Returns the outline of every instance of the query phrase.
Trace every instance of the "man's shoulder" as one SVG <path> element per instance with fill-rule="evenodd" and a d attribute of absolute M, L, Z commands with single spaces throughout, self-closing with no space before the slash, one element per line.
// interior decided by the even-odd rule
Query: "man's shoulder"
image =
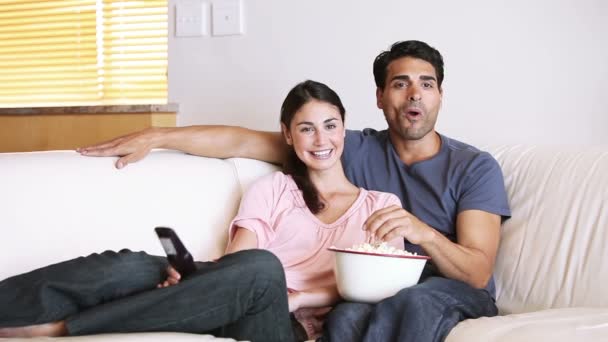
<path fill-rule="evenodd" d="M 388 131 L 386 130 L 377 130 L 373 128 L 365 128 L 360 130 L 356 130 L 348 129 L 346 135 L 347 133 L 347 137 L 356 137 L 362 139 L 370 138 L 371 139 L 380 139 L 384 138 L 388 136 Z"/>
<path fill-rule="evenodd" d="M 388 130 L 378 130 L 371 128 L 366 128 L 361 130 L 347 130 L 345 138 L 345 148 L 354 152 L 360 152 L 362 148 L 363 150 L 385 146 L 388 139 Z"/>
<path fill-rule="evenodd" d="M 483 151 L 476 147 L 467 143 L 440 134 L 442 142 L 445 146 L 445 151 L 452 156 L 452 159 L 462 162 L 469 162 L 473 160 L 484 161 L 482 160 L 494 161 L 493 157 L 489 152 Z"/>

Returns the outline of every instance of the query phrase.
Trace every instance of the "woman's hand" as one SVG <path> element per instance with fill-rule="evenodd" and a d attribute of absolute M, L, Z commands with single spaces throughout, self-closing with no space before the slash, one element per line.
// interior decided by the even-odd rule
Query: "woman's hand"
<path fill-rule="evenodd" d="M 299 309 L 301 305 L 301 292 L 292 289 L 288 289 L 288 296 L 289 312 L 293 312 Z"/>
<path fill-rule="evenodd" d="M 331 306 L 339 301 L 340 297 L 338 293 L 336 285 L 325 287 L 302 291 L 298 291 L 288 288 L 288 300 L 290 313 L 303 308 L 317 308 Z"/>
<path fill-rule="evenodd" d="M 180 281 L 181 277 L 180 273 L 170 266 L 168 266 L 166 271 L 167 273 L 167 279 L 163 282 L 158 284 L 156 288 L 164 288 L 178 284 Z"/>

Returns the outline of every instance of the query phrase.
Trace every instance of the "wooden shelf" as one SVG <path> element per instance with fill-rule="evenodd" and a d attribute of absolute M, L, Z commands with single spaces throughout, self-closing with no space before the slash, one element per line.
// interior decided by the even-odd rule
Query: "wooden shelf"
<path fill-rule="evenodd" d="M 150 127 L 174 127 L 176 123 L 177 105 L 146 106 L 138 105 L 134 106 L 73 107 L 53 108 L 37 108 L 27 109 L 21 108 L 12 110 L 6 109 L 0 109 L 0 152 L 17 152 L 51 150 L 73 149 L 101 142 L 122 135 Z"/>

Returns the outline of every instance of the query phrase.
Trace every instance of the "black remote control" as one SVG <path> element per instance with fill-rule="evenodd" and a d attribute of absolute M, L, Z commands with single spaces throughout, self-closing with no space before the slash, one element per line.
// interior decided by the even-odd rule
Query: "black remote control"
<path fill-rule="evenodd" d="M 179 238 L 173 229 L 166 227 L 156 227 L 155 231 L 167 256 L 167 258 L 171 266 L 179 272 L 182 278 L 184 278 L 196 271 L 196 267 L 192 257 Z"/>

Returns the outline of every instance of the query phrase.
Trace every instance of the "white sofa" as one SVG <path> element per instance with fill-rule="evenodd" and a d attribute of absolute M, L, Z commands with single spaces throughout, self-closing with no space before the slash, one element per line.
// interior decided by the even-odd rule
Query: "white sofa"
<path fill-rule="evenodd" d="M 219 160 L 192 156 L 173 151 L 155 150 L 144 160 L 119 171 L 112 166 L 116 158 L 83 157 L 72 151 L 61 151 L 0 154 L 0 225 L 2 229 L 2 257 L 0 261 L 0 279 L 55 262 L 97 251 L 127 248 L 162 255 L 162 249 L 153 232 L 153 227 L 161 225 L 174 227 L 198 260 L 213 259 L 222 253 L 226 240 L 227 225 L 236 212 L 242 192 L 255 178 L 276 169 L 273 165 L 246 159 Z M 447 342 L 496 341 L 608 341 L 608 249 L 603 246 L 608 240 L 608 148 L 547 148 L 531 146 L 503 146 L 488 148 L 502 166 L 513 216 L 502 226 L 502 239 L 495 271 L 500 316 L 463 321 L 449 335 Z M 144 334 L 119 334 L 62 338 L 69 341 L 93 341 L 111 339 L 115 341 L 169 341 L 223 341 L 214 337 L 174 333 L 148 333 Z"/>

